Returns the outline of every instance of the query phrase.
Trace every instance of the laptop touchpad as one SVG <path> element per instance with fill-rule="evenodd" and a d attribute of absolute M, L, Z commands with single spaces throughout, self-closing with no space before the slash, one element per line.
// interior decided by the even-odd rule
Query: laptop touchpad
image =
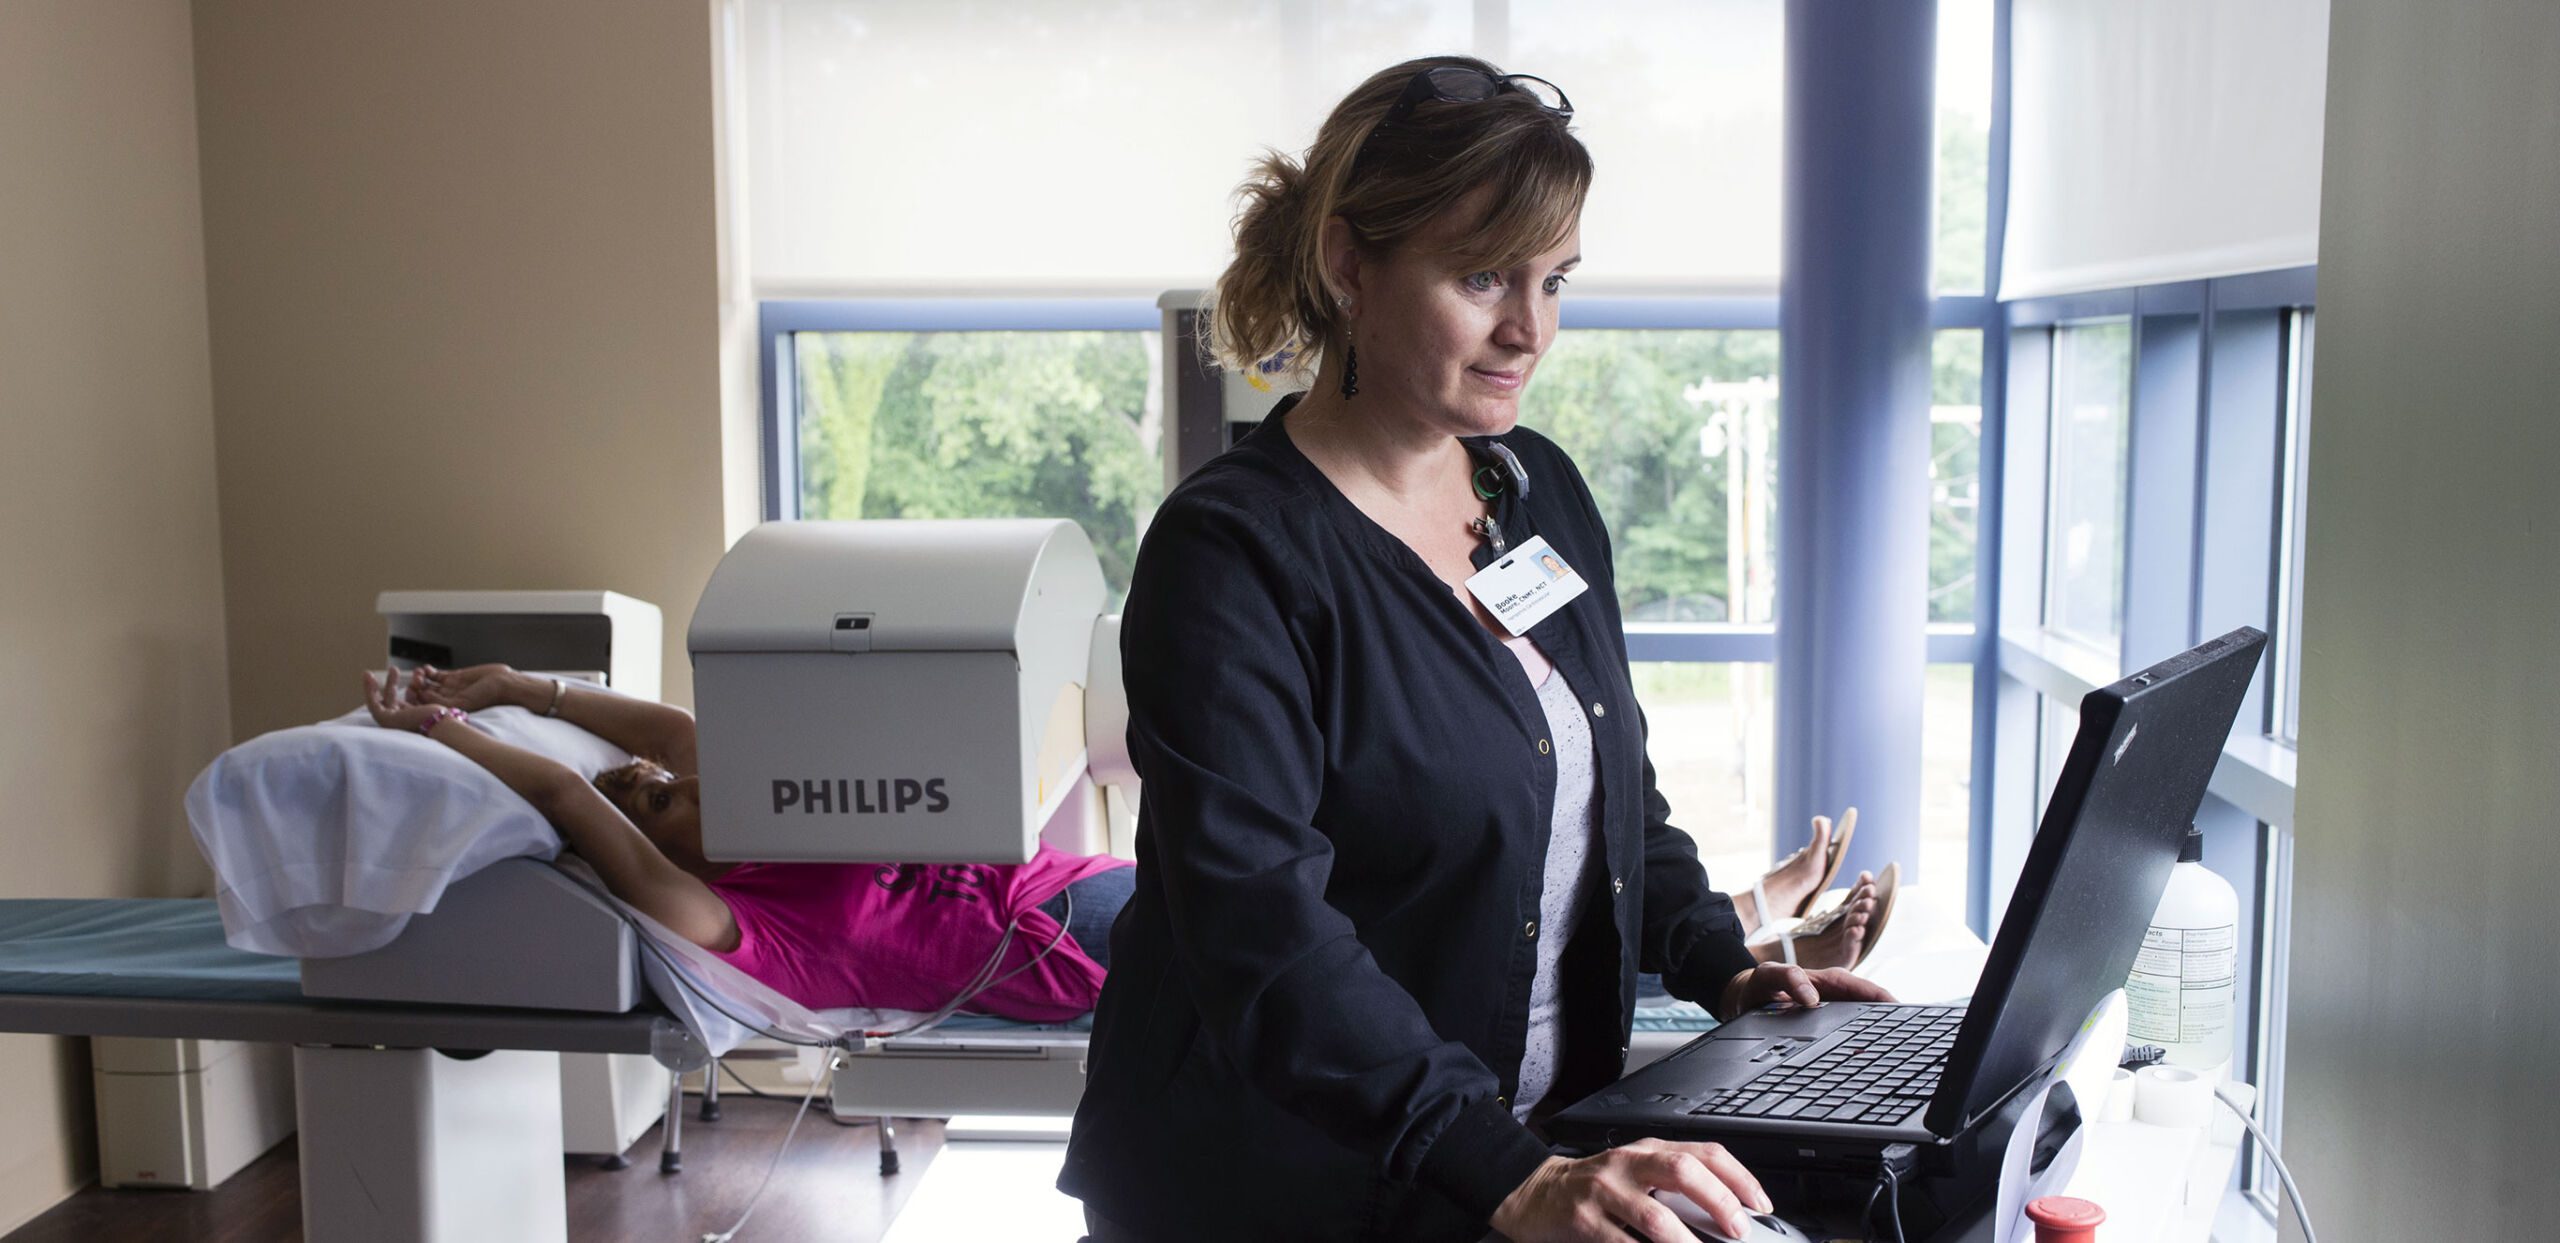
<path fill-rule="evenodd" d="M 1694 1056 L 1705 1061 L 1775 1061 L 1806 1044 L 1802 1039 L 1787 1037 L 1760 1037 L 1739 1036 L 1709 1040 Z"/>

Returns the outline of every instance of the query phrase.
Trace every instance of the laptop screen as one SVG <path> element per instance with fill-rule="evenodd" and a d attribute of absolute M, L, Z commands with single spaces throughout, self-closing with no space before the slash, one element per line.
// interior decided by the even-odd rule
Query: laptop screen
<path fill-rule="evenodd" d="M 1946 1079 L 1923 1119 L 1934 1134 L 1955 1135 L 2059 1055 L 2100 1000 L 2124 984 L 2255 671 L 2265 634 L 2245 627 L 2087 695 L 2082 702 L 2079 728 L 2033 842 L 1947 1064 Z"/>

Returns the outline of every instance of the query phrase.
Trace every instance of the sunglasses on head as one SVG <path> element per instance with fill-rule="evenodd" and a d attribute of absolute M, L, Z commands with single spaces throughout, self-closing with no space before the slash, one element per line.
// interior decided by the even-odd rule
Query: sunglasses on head
<path fill-rule="evenodd" d="M 1482 102 L 1507 91 L 1525 94 L 1551 115 L 1568 122 L 1575 113 L 1569 100 L 1559 88 L 1544 79 L 1524 74 L 1493 75 L 1472 67 L 1451 65 L 1430 68 L 1415 73 L 1383 118 L 1364 139 L 1352 162 L 1356 169 L 1378 131 L 1394 127 L 1409 118 L 1416 107 L 1426 101 L 1458 103 Z"/>
<path fill-rule="evenodd" d="M 1444 102 L 1481 102 L 1507 90 L 1527 94 L 1547 111 L 1566 121 L 1573 116 L 1573 108 L 1563 92 L 1551 82 L 1526 74 L 1493 75 L 1469 66 L 1439 66 L 1415 73 L 1380 124 L 1394 125 L 1409 117 L 1414 108 L 1428 99 Z"/>

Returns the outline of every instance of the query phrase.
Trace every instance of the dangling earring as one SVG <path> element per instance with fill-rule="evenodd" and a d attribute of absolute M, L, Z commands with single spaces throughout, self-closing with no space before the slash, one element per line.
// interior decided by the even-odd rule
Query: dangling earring
<path fill-rule="evenodd" d="M 1356 348 L 1346 339 L 1345 343 L 1346 355 L 1344 372 L 1339 385 L 1340 394 L 1345 398 L 1355 397 L 1358 393 Z M 1336 295 L 1337 309 L 1347 316 L 1350 300 L 1349 295 Z"/>

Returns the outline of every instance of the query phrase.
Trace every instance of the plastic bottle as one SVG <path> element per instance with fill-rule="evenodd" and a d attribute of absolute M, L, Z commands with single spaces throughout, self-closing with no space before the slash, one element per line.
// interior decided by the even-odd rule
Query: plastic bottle
<path fill-rule="evenodd" d="M 2191 826 L 2127 983 L 2130 1041 L 2163 1047 L 2167 1063 L 2222 1074 L 2232 1055 L 2236 984 L 2238 901 L 2234 887 L 2201 864 L 2203 834 Z"/>

